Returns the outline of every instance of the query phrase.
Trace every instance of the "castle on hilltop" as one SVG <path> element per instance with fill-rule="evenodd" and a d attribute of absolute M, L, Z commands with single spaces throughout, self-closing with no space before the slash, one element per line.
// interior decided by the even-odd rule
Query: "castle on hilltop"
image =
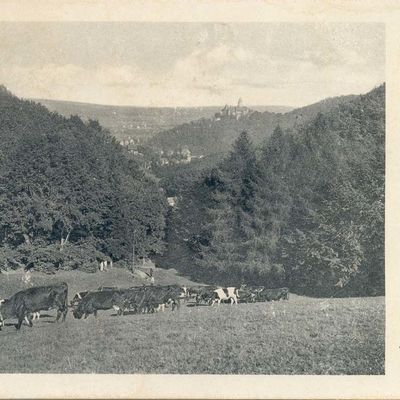
<path fill-rule="evenodd" d="M 248 107 L 244 106 L 243 107 L 243 103 L 242 98 L 239 98 L 237 105 L 238 106 L 230 106 L 226 104 L 220 111 L 215 114 L 215 118 L 217 121 L 222 119 L 229 118 L 234 118 L 237 120 L 244 116 L 249 114 L 251 111 Z"/>

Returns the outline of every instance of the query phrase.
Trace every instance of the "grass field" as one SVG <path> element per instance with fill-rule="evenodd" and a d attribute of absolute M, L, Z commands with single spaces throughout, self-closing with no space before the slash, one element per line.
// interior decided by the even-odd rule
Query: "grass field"
<path fill-rule="evenodd" d="M 100 373 L 263 374 L 384 374 L 384 298 L 315 299 L 291 295 L 289 301 L 214 307 L 191 307 L 183 305 L 180 311 L 155 314 L 116 316 L 114 311 L 100 311 L 98 320 L 92 316 L 85 320 L 75 320 L 70 312 L 64 324 L 53 324 L 55 311 L 43 312 L 43 317 L 31 328 L 24 325 L 18 333 L 9 321 L 0 333 L 0 373 Z M 123 270 L 115 269 L 109 272 L 90 274 L 75 272 L 65 272 L 55 276 L 32 273 L 32 283 L 37 284 L 53 281 L 66 281 L 70 288 L 70 299 L 76 290 L 93 289 L 101 285 L 130 286 L 140 282 L 133 282 L 131 276 Z M 0 274 L 0 297 L 6 297 L 23 287 L 20 274 Z M 191 284 L 186 278 L 177 276 L 174 272 L 156 269 L 156 283 L 166 284 L 170 283 Z"/>

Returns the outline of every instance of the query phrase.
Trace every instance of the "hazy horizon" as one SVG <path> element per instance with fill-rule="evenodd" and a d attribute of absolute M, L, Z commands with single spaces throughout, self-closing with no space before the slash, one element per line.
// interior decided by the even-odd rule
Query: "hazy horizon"
<path fill-rule="evenodd" d="M 37 102 L 44 101 L 59 102 L 63 102 L 81 104 L 96 106 L 117 107 L 122 107 L 145 108 L 192 108 L 217 108 L 225 106 L 225 104 L 232 106 L 234 106 L 238 103 L 234 101 L 230 103 L 219 104 L 215 104 L 192 106 L 167 106 L 169 105 L 161 106 L 150 106 L 129 104 L 125 105 L 99 103 L 96 103 L 79 101 L 59 99 L 58 98 L 52 99 L 44 98 L 20 97 L 25 100 L 29 100 Z M 276 107 L 295 108 L 297 107 L 289 105 L 283 104 L 246 104 L 244 101 L 243 105 L 249 107 Z M 318 101 L 325 100 L 322 99 Z"/>
<path fill-rule="evenodd" d="M 131 104 L 123 105 L 114 104 L 96 103 L 79 101 L 59 99 L 59 98 L 54 99 L 42 98 L 34 98 L 22 97 L 23 99 L 38 102 L 42 101 L 61 102 L 73 103 L 89 105 L 94 106 L 117 107 L 147 108 L 217 108 L 225 106 L 227 104 L 231 106 L 234 106 L 238 103 L 234 101 L 230 103 L 218 104 L 214 104 L 193 106 L 155 106 L 135 105 Z M 349 96 L 356 95 L 354 96 L 365 94 L 377 87 L 378 87 L 385 83 L 385 81 L 382 81 L 364 92 L 358 93 L 339 94 L 336 96 L 331 96 L 322 98 L 311 103 L 299 106 L 295 106 L 288 104 L 248 104 L 245 102 L 242 104 L 250 108 L 255 107 L 278 107 L 294 109 L 299 108 L 318 103 L 324 100 L 336 97 Z"/>
<path fill-rule="evenodd" d="M 235 104 L 241 96 L 245 105 L 274 106 L 297 108 L 331 97 L 365 93 L 385 81 L 385 56 L 384 25 L 379 23 L 174 23 L 103 22 L 0 22 L 0 81 L 12 92 L 22 98 L 78 102 L 102 105 L 144 107 L 216 107 L 226 104 Z"/>

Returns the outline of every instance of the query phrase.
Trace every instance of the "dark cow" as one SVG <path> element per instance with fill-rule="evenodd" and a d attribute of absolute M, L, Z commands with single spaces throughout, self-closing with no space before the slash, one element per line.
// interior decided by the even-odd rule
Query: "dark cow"
<path fill-rule="evenodd" d="M 250 303 L 257 301 L 258 294 L 266 287 L 262 286 L 250 286 L 246 284 L 242 284 L 240 288 L 238 290 L 238 294 L 239 302 Z"/>
<path fill-rule="evenodd" d="M 74 317 L 78 319 L 82 318 L 83 314 L 85 319 L 92 313 L 97 319 L 97 310 L 108 310 L 113 308 L 116 304 L 121 302 L 120 298 L 121 294 L 121 290 L 108 290 L 106 291 L 97 291 L 89 292 L 85 295 L 81 299 L 78 303 L 73 312 Z"/>
<path fill-rule="evenodd" d="M 289 289 L 286 287 L 282 288 L 272 289 L 264 289 L 258 292 L 256 298 L 257 301 L 278 301 L 282 299 L 284 300 L 288 300 L 289 298 Z"/>
<path fill-rule="evenodd" d="M 199 286 L 192 286 L 187 289 L 187 295 L 188 299 L 195 299 L 197 305 L 201 304 L 201 302 L 206 302 L 207 304 L 211 302 L 211 298 L 213 297 L 213 294 L 214 290 L 218 287 L 214 286 L 206 285 Z"/>
<path fill-rule="evenodd" d="M 128 289 L 121 290 L 119 294 L 116 298 L 116 301 L 113 308 L 117 310 L 118 315 L 123 315 L 126 310 L 132 310 L 136 313 L 140 312 L 143 306 L 145 298 L 145 293 L 149 287 L 147 286 L 142 286 L 138 287 L 132 287 Z"/>
<path fill-rule="evenodd" d="M 90 292 L 88 291 L 82 291 L 76 293 L 70 303 L 70 306 L 73 307 L 77 306 L 80 301 Z M 116 290 L 119 288 L 117 287 L 111 287 L 101 286 L 95 291 L 103 291 L 112 290 Z"/>
<path fill-rule="evenodd" d="M 56 309 L 57 311 L 56 322 L 62 316 L 62 320 L 64 323 L 68 310 L 67 300 L 68 296 L 68 287 L 66 283 L 62 283 L 58 285 L 54 285 L 34 287 L 18 292 L 8 299 L 3 302 L 0 307 L 0 330 L 3 325 L 5 319 L 12 318 L 17 318 L 18 322 L 15 329 L 19 330 L 25 317 L 29 317 L 29 326 L 33 326 L 32 320 L 34 314 L 43 310 Z"/>
<path fill-rule="evenodd" d="M 141 288 L 123 289 L 114 289 L 90 292 L 86 294 L 74 309 L 73 314 L 75 318 L 80 319 L 83 315 L 85 319 L 92 313 L 97 319 L 97 310 L 106 310 L 113 309 L 117 310 L 119 316 L 128 308 L 135 307 L 140 307 L 143 302 L 144 294 L 146 287 L 139 287 Z"/>
<path fill-rule="evenodd" d="M 182 287 L 178 285 L 168 285 L 166 286 L 148 286 L 144 293 L 144 298 L 142 302 L 142 307 L 148 311 L 148 312 L 152 312 L 161 305 L 172 305 L 172 310 L 180 308 L 180 300 L 187 298 L 187 291 L 186 287 Z"/>

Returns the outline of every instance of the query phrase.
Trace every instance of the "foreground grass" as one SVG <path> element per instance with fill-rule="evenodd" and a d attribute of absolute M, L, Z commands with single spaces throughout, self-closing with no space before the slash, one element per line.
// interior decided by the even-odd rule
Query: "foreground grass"
<path fill-rule="evenodd" d="M 326 299 L 311 299 L 292 295 L 290 301 L 214 307 L 191 307 L 183 306 L 179 312 L 167 312 L 150 315 L 131 315 L 116 317 L 112 311 L 100 312 L 98 319 L 76 320 L 69 314 L 64 324 L 55 324 L 53 316 L 45 316 L 32 328 L 24 326 L 18 333 L 13 326 L 6 326 L 0 334 L 0 373 L 163 373 L 258 374 L 384 374 L 384 298 Z M 82 290 L 85 284 L 82 276 L 74 289 Z"/>
<path fill-rule="evenodd" d="M 152 373 L 269 374 L 384 374 L 384 298 L 370 298 L 317 300 L 293 296 L 289 302 L 242 304 L 235 307 L 224 305 L 217 307 L 182 307 L 180 311 L 148 315 L 129 315 L 122 317 L 115 317 L 112 311 L 102 312 L 97 320 L 91 317 L 86 320 L 74 320 L 70 312 L 64 324 L 53 324 L 54 318 L 45 316 L 32 328 L 24 326 L 18 333 L 13 326 L 6 326 L 0 334 L 0 372 L 73 373 Z"/>

